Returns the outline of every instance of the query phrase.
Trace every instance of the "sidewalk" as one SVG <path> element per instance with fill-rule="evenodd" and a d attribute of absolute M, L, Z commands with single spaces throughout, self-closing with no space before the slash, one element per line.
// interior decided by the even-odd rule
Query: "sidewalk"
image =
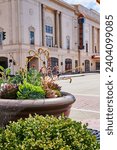
<path fill-rule="evenodd" d="M 92 96 L 82 96 L 78 95 L 80 96 L 74 96 L 76 97 L 76 101 L 72 106 L 71 110 L 70 115 L 69 117 L 73 119 L 73 120 L 80 121 L 85 124 L 88 123 L 88 128 L 90 128 L 100 130 L 100 113 L 99 106 L 100 108 L 99 103 L 99 97 L 97 96 L 98 97 Z"/>
<path fill-rule="evenodd" d="M 100 118 L 99 120 L 100 114 L 96 113 L 93 113 L 79 110 L 72 107 L 71 110 L 69 118 L 74 119 L 72 120 L 80 121 L 84 124 L 88 123 L 88 128 L 90 128 L 100 130 Z"/>
<path fill-rule="evenodd" d="M 74 95 L 76 99 L 76 101 L 72 106 L 71 110 L 70 115 L 69 117 L 73 119 L 73 120 L 80 121 L 85 124 L 88 123 L 88 128 L 90 128 L 100 130 L 100 101 L 99 84 L 99 73 L 84 73 L 80 74 L 77 74 L 61 75 L 58 81 L 56 82 L 61 86 L 63 91 L 65 91 Z M 65 80 L 72 78 L 72 82 L 69 83 L 69 82 Z"/>

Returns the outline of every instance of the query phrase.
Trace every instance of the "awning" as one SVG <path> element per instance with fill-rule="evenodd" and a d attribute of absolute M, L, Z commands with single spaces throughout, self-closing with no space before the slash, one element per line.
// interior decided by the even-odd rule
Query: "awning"
<path fill-rule="evenodd" d="M 91 58 L 94 59 L 100 59 L 100 56 L 98 55 L 92 55 Z"/>
<path fill-rule="evenodd" d="M 96 0 L 97 1 L 100 5 L 100 0 Z"/>

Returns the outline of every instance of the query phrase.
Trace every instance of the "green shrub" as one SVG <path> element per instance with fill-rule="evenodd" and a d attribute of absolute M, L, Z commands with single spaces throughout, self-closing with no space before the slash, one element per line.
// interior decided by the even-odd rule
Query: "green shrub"
<path fill-rule="evenodd" d="M 70 119 L 62 117 L 58 118 L 51 116 L 46 116 L 46 117 L 35 115 L 35 117 L 30 116 L 30 117 L 23 120 L 21 119 L 16 122 L 10 123 L 0 134 L 0 149 L 3 150 L 99 150 L 99 144 L 97 140 L 96 142 L 96 137 L 93 135 L 91 133 L 87 128 L 84 124 L 83 126 L 80 122 L 73 121 Z"/>
<path fill-rule="evenodd" d="M 41 86 L 35 86 L 25 81 L 24 80 L 23 84 L 20 84 L 18 88 L 19 88 L 19 91 L 17 93 L 17 98 L 20 99 L 37 99 L 44 98 L 45 97 L 45 93 Z"/>

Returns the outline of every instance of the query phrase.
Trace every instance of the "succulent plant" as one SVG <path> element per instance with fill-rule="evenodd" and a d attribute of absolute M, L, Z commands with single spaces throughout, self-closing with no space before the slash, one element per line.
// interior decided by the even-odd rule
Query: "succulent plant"
<path fill-rule="evenodd" d="M 8 83 L 2 83 L 0 87 L 0 98 L 7 99 L 16 99 L 17 95 L 16 94 L 18 90 L 18 86 L 14 84 Z"/>
<path fill-rule="evenodd" d="M 48 77 L 45 77 L 42 81 L 42 85 L 45 91 L 47 99 L 48 98 L 54 98 L 62 96 L 61 95 L 61 91 L 60 93 L 61 88 L 58 84 L 54 83 L 54 82 L 51 78 L 47 76 Z"/>
<path fill-rule="evenodd" d="M 0 81 L 0 98 L 7 99 L 31 99 L 48 98 L 54 98 L 62 96 L 60 91 L 61 89 L 61 87 L 57 84 L 55 83 L 53 79 L 48 76 L 46 76 L 42 77 L 40 73 L 36 70 L 34 68 L 30 68 L 29 72 L 27 69 L 20 68 L 20 69 L 15 75 L 11 77 L 10 74 L 10 69 L 4 69 L 1 65 L 0 67 L 0 76 L 1 74 Z M 21 91 L 20 87 L 22 87 L 23 85 L 23 89 Z M 26 81 L 26 84 L 24 84 L 25 82 L 23 81 Z M 36 94 L 35 92 L 36 89 Z"/>

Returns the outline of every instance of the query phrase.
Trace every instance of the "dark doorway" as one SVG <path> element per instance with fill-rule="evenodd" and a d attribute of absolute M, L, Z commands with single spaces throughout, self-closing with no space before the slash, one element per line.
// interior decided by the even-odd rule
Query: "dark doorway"
<path fill-rule="evenodd" d="M 96 71 L 99 71 L 100 69 L 100 62 L 96 62 Z"/>
<path fill-rule="evenodd" d="M 85 72 L 90 72 L 90 61 L 89 60 L 85 60 Z"/>
<path fill-rule="evenodd" d="M 31 55 L 30 57 L 27 57 L 29 62 L 28 63 L 27 67 L 29 71 L 29 68 L 35 68 L 36 70 L 40 69 L 38 67 L 38 58 L 34 57 L 33 59 Z"/>
<path fill-rule="evenodd" d="M 52 57 L 50 59 L 51 62 L 50 62 L 52 69 L 54 66 L 58 66 L 58 58 Z"/>
<path fill-rule="evenodd" d="M 72 72 L 72 60 L 67 58 L 66 60 L 65 58 L 65 71 L 68 72 Z"/>
<path fill-rule="evenodd" d="M 0 66 L 4 67 L 5 69 L 8 68 L 8 58 L 6 57 L 0 57 Z"/>

